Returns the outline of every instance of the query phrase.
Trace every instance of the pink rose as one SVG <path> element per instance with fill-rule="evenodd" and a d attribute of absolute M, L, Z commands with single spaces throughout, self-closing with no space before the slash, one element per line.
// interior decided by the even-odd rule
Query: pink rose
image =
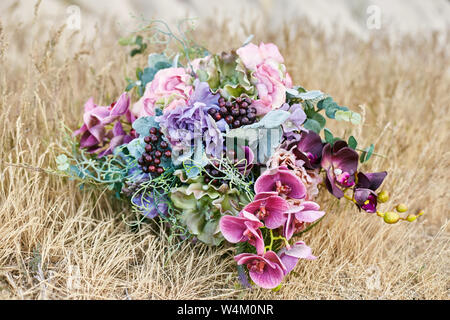
<path fill-rule="evenodd" d="M 146 85 L 146 89 L 144 94 L 138 102 L 133 105 L 132 111 L 138 118 L 144 116 L 153 116 L 155 113 L 155 107 L 162 107 L 164 112 L 175 108 L 180 105 L 185 105 L 194 88 L 190 84 L 191 80 L 191 76 L 187 73 L 184 68 L 166 68 L 158 71 L 155 75 L 154 79 Z"/>
<path fill-rule="evenodd" d="M 259 47 L 253 44 L 249 44 L 240 48 L 236 51 L 245 67 L 253 72 L 252 77 L 252 82 L 255 86 L 258 92 L 258 99 L 251 105 L 256 108 L 259 115 L 265 114 L 271 110 L 279 108 L 285 102 L 286 96 L 286 88 L 292 88 L 292 79 L 286 71 L 284 64 L 284 60 L 279 51 L 276 45 L 270 43 L 268 44 L 261 43 Z"/>

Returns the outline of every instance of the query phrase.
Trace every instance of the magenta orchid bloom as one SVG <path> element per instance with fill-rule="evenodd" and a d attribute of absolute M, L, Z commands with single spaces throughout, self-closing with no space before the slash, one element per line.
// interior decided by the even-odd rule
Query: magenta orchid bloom
<path fill-rule="evenodd" d="M 300 136 L 300 140 L 292 151 L 295 155 L 298 160 L 302 160 L 304 163 L 304 167 L 308 169 L 316 169 L 320 167 L 322 155 L 322 152 L 324 145 L 320 136 L 316 133 L 312 131 L 306 132 L 303 131 Z"/>
<path fill-rule="evenodd" d="M 287 218 L 283 230 L 284 237 L 288 240 L 291 239 L 294 234 L 302 230 L 306 222 L 307 223 L 312 223 L 323 217 L 325 213 L 324 211 L 320 211 L 320 206 L 316 203 L 312 201 L 303 201 L 301 204 L 292 206 L 289 213 L 286 214 Z"/>
<path fill-rule="evenodd" d="M 375 213 L 377 205 L 377 196 L 375 192 L 382 183 L 388 173 L 385 170 L 384 172 L 372 173 L 366 173 L 366 174 L 359 172 L 357 176 L 358 177 L 358 181 L 355 187 L 354 197 L 356 204 L 359 208 L 364 210 L 369 213 Z"/>
<path fill-rule="evenodd" d="M 299 241 L 289 248 L 284 248 L 280 250 L 278 254 L 281 260 L 286 268 L 284 275 L 292 271 L 298 262 L 299 259 L 313 260 L 318 258 L 312 255 L 312 251 L 310 247 L 306 245 L 303 241 Z"/>
<path fill-rule="evenodd" d="M 280 196 L 292 198 L 297 199 L 303 199 L 306 195 L 306 188 L 302 181 L 293 173 L 285 167 L 280 167 L 275 169 L 267 171 L 256 180 L 254 188 L 256 193 L 267 192 L 277 192 Z"/>
<path fill-rule="evenodd" d="M 226 215 L 221 218 L 219 223 L 220 229 L 224 237 L 228 242 L 233 243 L 244 242 L 248 241 L 252 245 L 255 247 L 258 254 L 264 254 L 264 242 L 261 231 L 259 228 L 263 227 L 263 223 L 254 215 L 244 211 L 242 211 L 238 217 L 234 216 Z"/>
<path fill-rule="evenodd" d="M 357 170 L 358 162 L 358 153 L 348 146 L 345 141 L 339 140 L 334 143 L 332 148 L 330 144 L 326 144 L 322 152 L 322 158 L 321 165 L 327 172 L 326 181 L 325 179 L 326 186 L 329 192 L 339 199 L 343 197 L 344 193 L 338 186 L 345 188 L 353 187 L 355 183 L 355 174 Z"/>
<path fill-rule="evenodd" d="M 80 145 L 81 148 L 86 148 L 91 153 L 96 153 L 101 151 L 109 140 L 117 136 L 124 136 L 122 126 L 115 125 L 112 131 L 107 133 L 105 126 L 116 121 L 122 116 L 126 116 L 128 122 L 132 123 L 135 119 L 129 110 L 130 98 L 127 93 L 123 93 L 116 102 L 108 106 L 97 106 L 91 97 L 84 106 L 84 113 L 83 117 L 84 123 L 81 128 L 75 131 L 72 135 L 76 136 L 81 134 Z M 116 139 L 113 144 L 117 145 L 117 144 L 120 139 Z M 111 152 L 102 153 L 102 156 Z"/>
<path fill-rule="evenodd" d="M 262 255 L 257 255 L 250 253 L 243 253 L 234 257 L 238 265 L 246 265 L 249 271 L 250 278 L 259 286 L 266 289 L 271 289 L 277 287 L 282 282 L 286 269 L 282 261 L 276 253 L 272 251 L 268 251 Z"/>
<path fill-rule="evenodd" d="M 283 225 L 286 219 L 284 214 L 289 208 L 288 202 L 284 199 L 278 196 L 271 196 L 266 198 L 254 201 L 247 205 L 243 210 L 244 211 L 254 215 L 259 219 L 264 221 L 265 226 L 270 229 L 275 229 Z"/>

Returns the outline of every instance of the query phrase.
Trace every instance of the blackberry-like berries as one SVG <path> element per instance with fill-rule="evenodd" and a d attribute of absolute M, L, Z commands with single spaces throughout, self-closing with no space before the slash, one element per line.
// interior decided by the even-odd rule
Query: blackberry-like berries
<path fill-rule="evenodd" d="M 171 150 L 169 150 L 169 144 L 165 141 L 162 140 L 162 131 L 155 127 L 149 128 L 149 136 L 144 137 L 145 147 L 145 151 L 142 155 L 138 160 L 138 163 L 144 173 L 150 173 L 154 175 L 158 176 L 164 173 L 164 168 L 160 166 L 161 162 L 161 158 L 164 156 L 170 159 L 171 155 Z"/>
<path fill-rule="evenodd" d="M 219 110 L 212 108 L 208 109 L 208 114 L 216 121 L 223 119 L 233 128 L 237 128 L 246 125 L 254 123 L 256 120 L 256 108 L 250 107 L 253 101 L 249 97 L 242 96 L 231 100 L 232 101 L 226 101 L 225 97 L 220 97 L 218 101 L 219 103 Z"/>
<path fill-rule="evenodd" d="M 217 169 L 219 167 L 219 163 L 215 163 L 213 164 L 209 164 L 205 166 L 204 181 L 204 182 L 208 184 L 210 183 L 215 186 L 218 187 L 227 182 L 223 179 L 225 178 L 225 174 Z"/>

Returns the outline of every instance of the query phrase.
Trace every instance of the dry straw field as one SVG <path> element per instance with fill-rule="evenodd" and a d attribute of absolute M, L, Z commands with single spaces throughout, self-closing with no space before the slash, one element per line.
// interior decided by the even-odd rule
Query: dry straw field
<path fill-rule="evenodd" d="M 315 261 L 301 261 L 279 292 L 258 289 L 246 290 L 239 287 L 231 249 L 185 243 L 177 246 L 155 223 L 145 223 L 138 229 L 129 227 L 125 222 L 135 219 L 128 208 L 104 190 L 88 188 L 80 191 L 75 182 L 50 173 L 45 169 L 56 168 L 55 158 L 62 150 L 62 123 L 74 130 L 80 123 L 83 103 L 92 95 L 100 104 L 110 103 L 126 87 L 125 76 L 133 76 L 136 66 L 145 64 L 145 56 L 130 58 L 127 49 L 117 45 L 118 33 L 116 26 L 102 25 L 94 41 L 74 42 L 76 32 L 57 25 L 43 33 L 38 15 L 31 21 L 19 24 L 0 18 L 0 173 L 0 299 L 195 299 L 204 298 L 245 299 L 448 299 L 450 286 L 449 209 L 449 184 L 450 154 L 448 150 L 449 132 L 450 81 L 448 48 L 439 44 L 436 37 L 403 38 L 394 44 L 380 36 L 364 42 L 347 33 L 328 37 L 304 22 L 290 25 L 276 33 L 249 29 L 257 41 L 274 42 L 280 47 L 293 80 L 309 89 L 319 89 L 332 95 L 339 102 L 363 113 L 365 121 L 361 127 L 340 126 L 335 134 L 359 137 L 361 146 L 375 143 L 377 152 L 386 156 L 373 158 L 363 169 L 391 171 L 384 186 L 392 195 L 391 206 L 401 202 L 409 203 L 410 210 L 424 209 L 426 214 L 414 223 L 384 224 L 380 218 L 359 212 L 352 206 L 324 194 L 319 201 L 327 212 L 326 218 L 303 238 L 319 258 Z M 241 45 L 225 26 L 206 21 L 200 23 L 195 35 L 198 41 L 214 52 Z"/>

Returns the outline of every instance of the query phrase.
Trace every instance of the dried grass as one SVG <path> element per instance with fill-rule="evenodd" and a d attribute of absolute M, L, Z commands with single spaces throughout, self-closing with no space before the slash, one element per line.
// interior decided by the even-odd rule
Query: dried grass
<path fill-rule="evenodd" d="M 74 182 L 46 173 L 39 168 L 55 167 L 55 159 L 62 143 L 61 122 L 75 129 L 82 114 L 82 105 L 92 94 L 99 103 L 108 103 L 122 91 L 126 84 L 123 78 L 134 74 L 134 68 L 145 63 L 145 57 L 131 60 L 125 49 L 116 46 L 117 34 L 113 27 L 103 26 L 94 42 L 73 45 L 76 34 L 57 25 L 50 34 L 34 34 L 34 24 L 39 24 L 39 16 L 30 24 L 14 25 L 4 20 L 0 21 L 0 145 L 1 169 L 0 190 L 0 299 L 190 299 L 207 298 L 268 299 L 449 299 L 449 256 L 448 199 L 450 154 L 447 149 L 449 138 L 449 52 L 433 39 L 403 39 L 401 43 L 393 45 L 380 36 L 366 43 L 346 34 L 329 39 L 305 23 L 290 26 L 277 34 L 269 34 L 259 30 L 246 30 L 257 35 L 257 40 L 272 41 L 280 46 L 294 81 L 310 89 L 320 89 L 331 94 L 337 101 L 363 112 L 366 121 L 362 127 L 331 127 L 337 134 L 354 133 L 363 145 L 376 143 L 377 152 L 388 156 L 375 158 L 364 169 L 376 171 L 386 168 L 390 171 L 385 187 L 393 196 L 392 203 L 407 202 L 413 211 L 422 207 L 427 213 L 418 222 L 386 225 L 379 218 L 358 212 L 355 208 L 323 194 L 320 200 L 328 214 L 321 224 L 303 238 L 320 258 L 315 261 L 301 261 L 279 292 L 238 289 L 232 250 L 209 248 L 203 245 L 177 244 L 169 240 L 156 224 L 148 223 L 135 230 L 124 223 L 122 215 L 131 220 L 129 209 L 102 190 L 79 190 Z M 229 33 L 226 25 L 217 26 L 204 22 L 195 36 L 214 52 L 241 44 Z"/>

